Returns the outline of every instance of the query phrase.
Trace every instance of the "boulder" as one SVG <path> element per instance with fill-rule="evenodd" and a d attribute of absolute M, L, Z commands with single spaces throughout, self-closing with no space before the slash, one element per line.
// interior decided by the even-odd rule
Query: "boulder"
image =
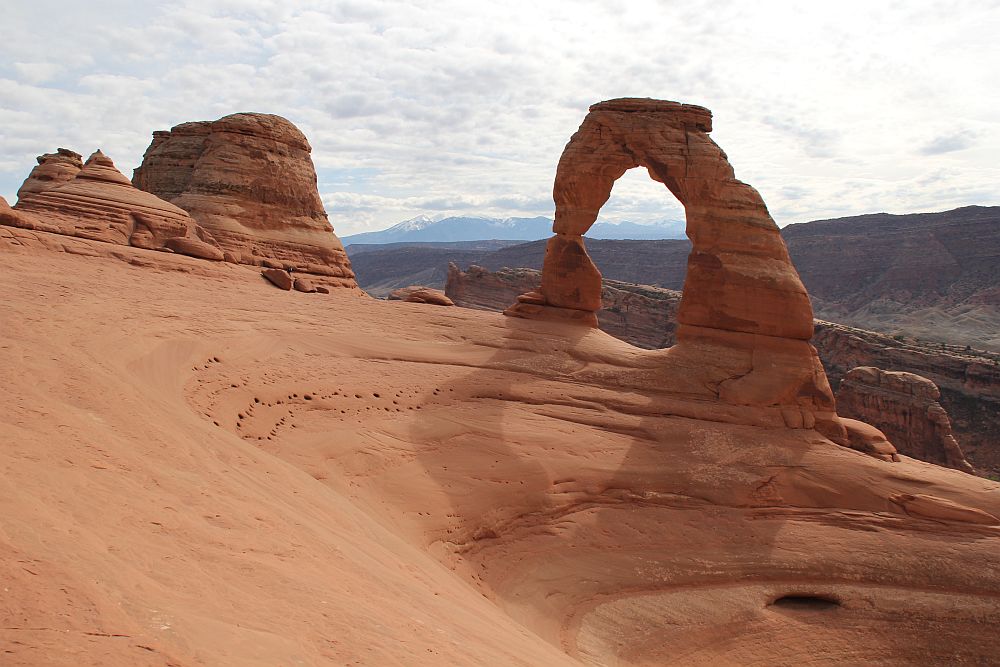
<path fill-rule="evenodd" d="M 409 286 L 395 290 L 388 296 L 388 300 L 398 300 L 416 303 L 424 303 L 443 306 L 455 306 L 454 302 L 442 292 L 439 290 L 422 286 Z"/>
<path fill-rule="evenodd" d="M 283 269 L 269 268 L 262 269 L 261 275 L 274 285 L 283 290 L 291 290 L 293 286 L 293 281 L 291 275 Z"/>
<path fill-rule="evenodd" d="M 136 186 L 184 209 L 214 237 L 224 252 L 229 252 L 242 263 L 275 268 L 292 267 L 322 277 L 324 284 L 356 288 L 353 270 L 342 245 L 330 225 L 317 189 L 317 176 L 310 156 L 311 148 L 303 133 L 281 116 L 256 113 L 238 113 L 213 121 L 189 122 L 156 133 L 132 179 Z"/>
<path fill-rule="evenodd" d="M 293 284 L 295 290 L 304 293 L 314 293 L 317 291 L 316 287 L 311 280 L 307 278 L 296 277 Z"/>
<path fill-rule="evenodd" d="M 174 252 L 194 257 L 215 261 L 222 261 L 224 258 L 223 252 L 217 247 L 203 241 L 197 238 L 187 237 L 174 237 L 166 240 L 165 246 Z"/>

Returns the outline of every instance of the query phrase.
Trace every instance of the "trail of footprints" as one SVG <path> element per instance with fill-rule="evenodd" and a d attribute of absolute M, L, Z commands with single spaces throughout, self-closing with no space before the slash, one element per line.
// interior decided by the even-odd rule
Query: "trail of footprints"
<path fill-rule="evenodd" d="M 444 402 L 446 394 L 455 390 L 438 387 L 399 388 L 389 391 L 366 388 L 322 387 L 322 382 L 314 381 L 307 390 L 296 389 L 303 384 L 273 372 L 265 372 L 258 379 L 244 373 L 235 381 L 223 371 L 221 358 L 214 356 L 192 368 L 197 374 L 189 388 L 190 400 L 199 412 L 219 427 L 229 429 L 247 441 L 272 441 L 288 430 L 319 421 L 363 424 L 367 418 L 400 416 L 420 410 L 429 405 Z"/>

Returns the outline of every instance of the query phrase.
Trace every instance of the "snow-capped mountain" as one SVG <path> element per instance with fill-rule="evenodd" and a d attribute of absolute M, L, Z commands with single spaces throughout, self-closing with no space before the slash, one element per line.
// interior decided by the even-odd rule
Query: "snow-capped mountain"
<path fill-rule="evenodd" d="M 438 218 L 426 215 L 421 215 L 380 231 L 368 232 L 341 237 L 343 244 L 377 244 L 407 242 L 448 242 L 490 240 L 517 240 L 530 241 L 551 237 L 552 220 L 545 217 L 521 218 L 495 218 L 479 216 L 457 216 Z M 649 224 L 641 224 L 627 221 L 617 222 L 596 222 L 586 236 L 591 238 L 608 239 L 636 239 L 640 240 L 684 238 L 684 220 L 664 220 Z"/>

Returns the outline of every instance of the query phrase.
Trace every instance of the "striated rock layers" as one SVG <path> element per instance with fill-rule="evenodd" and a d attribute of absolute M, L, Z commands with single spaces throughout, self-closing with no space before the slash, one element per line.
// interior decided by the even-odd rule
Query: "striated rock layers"
<path fill-rule="evenodd" d="M 888 371 L 873 367 L 857 367 L 848 372 L 837 391 L 838 412 L 842 415 L 874 424 L 883 431 L 901 453 L 926 461 L 971 473 L 973 469 L 966 459 L 953 433 L 948 415 L 938 401 L 940 394 L 937 386 L 929 379 L 908 372 Z"/>
<path fill-rule="evenodd" d="M 631 168 L 643 166 L 654 180 L 664 184 L 685 207 L 688 235 L 692 244 L 678 317 L 677 344 L 662 353 L 662 383 L 688 399 L 707 400 L 780 412 L 786 427 L 814 428 L 839 444 L 849 445 L 847 429 L 837 416 L 833 394 L 814 348 L 808 343 L 814 331 L 810 300 L 791 262 L 778 229 L 757 190 L 737 180 L 724 152 L 710 139 L 711 112 L 701 107 L 651 99 L 618 99 L 595 104 L 565 148 L 558 165 L 553 191 L 556 208 L 553 235 L 546 248 L 540 290 L 522 295 L 506 314 L 519 317 L 574 321 L 597 326 L 596 312 L 601 307 L 601 275 L 587 254 L 582 237 L 594 223 L 616 180 Z"/>
<path fill-rule="evenodd" d="M 168 131 L 157 131 L 132 179 L 135 185 L 184 209 L 216 238 L 220 246 L 239 263 L 279 267 L 292 265 L 298 273 L 307 272 L 319 283 L 356 288 L 355 277 L 343 247 L 329 223 L 317 190 L 317 179 L 307 138 L 289 121 L 273 114 L 238 113 L 213 121 L 181 123 Z"/>
<path fill-rule="evenodd" d="M 937 386 L 941 395 L 938 400 L 949 416 L 952 428 L 968 461 L 978 470 L 987 474 L 1000 475 L 1000 355 L 955 345 L 935 344 L 900 338 L 828 322 L 817 321 L 814 342 L 833 386 L 837 386 L 851 369 L 860 366 L 870 366 L 912 373 L 927 378 Z"/>
<path fill-rule="evenodd" d="M 681 293 L 674 290 L 603 279 L 601 293 L 602 308 L 596 313 L 599 328 L 609 334 L 638 347 L 649 349 L 665 348 L 674 344 L 676 333 L 676 319 Z M 474 264 L 464 271 L 450 262 L 445 293 L 458 306 L 483 310 L 501 311 L 521 294 L 538 290 L 541 283 L 541 272 L 535 269 L 517 268 L 505 268 L 492 272 Z"/>
<path fill-rule="evenodd" d="M 33 169 L 18 191 L 17 195 L 19 200 L 29 195 L 47 190 L 72 180 L 83 169 L 82 155 L 65 148 L 58 148 L 56 152 L 44 154 L 36 158 L 38 164 Z"/>
<path fill-rule="evenodd" d="M 138 189 L 116 168 L 112 160 L 99 150 L 93 153 L 80 170 L 69 180 L 60 180 L 69 173 L 74 154 L 61 148 L 59 153 L 40 156 L 39 164 L 25 182 L 15 209 L 19 217 L 4 224 L 120 245 L 128 245 L 148 249 L 163 249 L 205 259 L 221 260 L 224 256 L 212 237 L 183 210 L 151 194 Z"/>

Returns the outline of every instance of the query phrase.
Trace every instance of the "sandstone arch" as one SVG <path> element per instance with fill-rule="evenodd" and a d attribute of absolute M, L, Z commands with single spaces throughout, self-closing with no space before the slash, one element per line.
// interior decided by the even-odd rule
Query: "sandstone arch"
<path fill-rule="evenodd" d="M 601 275 L 586 252 L 583 237 L 610 196 L 614 182 L 630 169 L 643 166 L 654 180 L 664 184 L 684 206 L 691 249 L 678 317 L 677 345 L 656 357 L 659 369 L 656 381 L 666 391 L 694 401 L 707 400 L 780 412 L 786 427 L 815 428 L 834 440 L 891 459 L 893 452 L 874 448 L 866 435 L 847 432 L 836 414 L 832 390 L 810 340 L 814 331 L 810 299 L 792 264 L 778 229 L 757 190 L 737 179 L 724 151 L 708 135 L 712 128 L 712 113 L 703 107 L 653 99 L 622 98 L 594 104 L 559 159 L 553 192 L 556 208 L 554 234 L 547 245 L 540 291 L 522 295 L 505 314 L 532 319 L 566 320 L 596 326 L 596 313 L 601 303 Z"/>
<path fill-rule="evenodd" d="M 712 112 L 698 106 L 648 99 L 618 99 L 595 104 L 566 147 L 559 161 L 553 192 L 556 208 L 553 237 L 547 245 L 540 300 L 533 304 L 550 308 L 544 315 L 590 321 L 584 314 L 552 312 L 552 308 L 592 312 L 600 306 L 600 274 L 587 255 L 582 238 L 608 199 L 615 181 L 631 168 L 644 166 L 653 179 L 664 184 L 685 207 L 688 234 L 693 244 L 679 317 L 680 324 L 807 340 L 812 336 L 812 312 L 807 293 L 791 263 L 778 229 L 756 189 L 737 180 L 724 152 L 710 139 Z M 541 315 L 543 310 L 528 308 L 510 314 Z"/>

